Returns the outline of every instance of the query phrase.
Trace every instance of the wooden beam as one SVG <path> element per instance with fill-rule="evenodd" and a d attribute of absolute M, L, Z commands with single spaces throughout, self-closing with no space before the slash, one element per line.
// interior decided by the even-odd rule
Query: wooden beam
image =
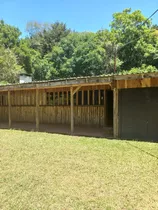
<path fill-rule="evenodd" d="M 8 127 L 11 128 L 11 95 L 9 90 L 8 93 Z"/>
<path fill-rule="evenodd" d="M 75 87 L 77 88 L 73 91 L 73 96 L 81 87 L 82 86 L 77 86 L 79 87 Z"/>
<path fill-rule="evenodd" d="M 36 129 L 38 132 L 39 128 L 39 89 L 36 89 Z"/>
<path fill-rule="evenodd" d="M 113 132 L 114 138 L 118 138 L 119 123 L 118 118 L 118 90 L 119 89 L 115 88 L 113 90 Z"/>
<path fill-rule="evenodd" d="M 129 87 L 128 86 L 128 82 L 129 81 L 125 80 L 125 88 Z"/>
<path fill-rule="evenodd" d="M 70 104 L 71 112 L 70 110 L 71 117 L 70 115 L 71 123 L 71 135 L 73 135 L 74 129 L 74 100 L 73 87 L 70 87 Z"/>
<path fill-rule="evenodd" d="M 53 86 L 55 85 L 50 86 L 49 83 L 47 87 L 46 85 L 44 86 L 39 84 L 39 85 L 38 89 L 43 90 L 48 90 L 49 92 L 49 89 L 51 93 L 52 89 L 56 89 L 55 90 L 62 88 L 66 88 L 69 89 L 70 87 L 71 86 L 75 88 L 79 86 L 75 83 L 74 84 L 66 85 L 59 85 Z M 11 84 L 8 88 L 8 86 L 4 86 L 2 89 L 0 86 L 0 92 L 7 92 L 8 90 L 8 89 L 12 91 L 27 90 L 34 90 L 38 88 L 35 87 L 35 83 L 33 87 L 31 86 L 32 87 L 27 86 L 27 85 L 26 83 L 26 87 L 22 87 L 18 85 L 16 86 L 18 87 L 12 87 Z M 104 82 L 99 83 L 101 82 L 95 83 L 86 83 L 80 84 L 80 87 L 89 87 L 98 85 L 99 86 L 107 85 L 107 86 L 111 87 L 111 82 L 107 82 L 109 83 L 102 81 Z"/>

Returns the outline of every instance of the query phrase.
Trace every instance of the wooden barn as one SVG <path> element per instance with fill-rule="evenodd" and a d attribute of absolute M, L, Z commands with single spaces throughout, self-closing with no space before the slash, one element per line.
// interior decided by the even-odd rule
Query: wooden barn
<path fill-rule="evenodd" d="M 64 133 L 78 135 L 83 135 L 129 139 L 138 139 L 154 141 L 158 141 L 158 73 L 148 73 L 144 74 L 120 75 L 105 76 L 85 77 L 63 79 L 48 81 L 32 82 L 28 83 L 7 85 L 0 86 L 0 128 L 12 128 L 45 131 L 59 133 Z"/>

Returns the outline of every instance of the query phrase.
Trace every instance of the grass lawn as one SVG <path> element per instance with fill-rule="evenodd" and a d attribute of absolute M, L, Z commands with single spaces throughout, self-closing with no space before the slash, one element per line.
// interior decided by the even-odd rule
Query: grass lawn
<path fill-rule="evenodd" d="M 53 209 L 58 210 L 93 210 L 97 209 L 106 210 L 134 210 L 158 210 L 158 144 L 154 143 L 149 143 L 129 141 L 124 141 L 100 139 L 83 137 L 75 137 L 43 133 L 29 132 L 9 130 L 0 130 L 0 159 L 1 163 L 0 168 L 0 210 L 34 210 L 38 209 L 47 210 Z"/>

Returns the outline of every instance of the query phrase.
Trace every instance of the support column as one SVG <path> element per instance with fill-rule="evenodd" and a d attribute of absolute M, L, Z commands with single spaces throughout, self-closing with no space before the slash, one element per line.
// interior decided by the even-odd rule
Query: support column
<path fill-rule="evenodd" d="M 78 92 L 77 91 L 82 87 L 80 86 L 76 87 L 73 91 L 73 87 L 70 87 L 70 111 L 71 117 L 70 115 L 71 125 L 71 135 L 73 135 L 74 129 L 74 94 Z"/>
<path fill-rule="evenodd" d="M 113 90 L 113 132 L 114 138 L 118 138 L 118 131 L 119 127 L 118 114 L 118 90 L 119 89 L 115 88 Z"/>
<path fill-rule="evenodd" d="M 73 91 L 73 87 L 70 87 L 70 99 L 71 113 L 71 118 L 70 116 L 71 122 L 71 135 L 73 135 L 74 129 L 74 102 Z"/>
<path fill-rule="evenodd" d="M 38 132 L 39 128 L 39 89 L 36 89 L 36 129 Z"/>
<path fill-rule="evenodd" d="M 10 90 L 8 90 L 8 127 L 11 128 L 11 103 Z"/>

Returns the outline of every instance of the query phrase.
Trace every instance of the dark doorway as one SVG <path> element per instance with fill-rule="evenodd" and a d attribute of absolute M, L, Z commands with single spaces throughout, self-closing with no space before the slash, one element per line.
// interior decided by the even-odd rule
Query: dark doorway
<path fill-rule="evenodd" d="M 107 90 L 106 93 L 106 126 L 109 127 L 113 127 L 113 91 L 111 90 Z"/>

